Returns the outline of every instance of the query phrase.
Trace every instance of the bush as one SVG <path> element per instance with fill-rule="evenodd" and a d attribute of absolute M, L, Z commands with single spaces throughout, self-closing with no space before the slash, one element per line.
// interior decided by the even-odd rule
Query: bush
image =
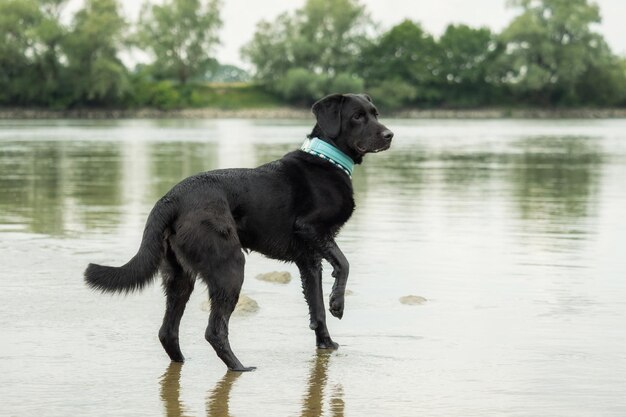
<path fill-rule="evenodd" d="M 357 93 L 362 92 L 364 88 L 364 83 L 361 78 L 345 73 L 341 73 L 334 77 L 317 74 L 302 68 L 296 68 L 288 71 L 285 77 L 280 80 L 275 84 L 274 88 L 281 97 L 291 103 L 303 105 L 309 105 L 321 97 L 333 93 L 346 93 L 350 92 Z"/>
<path fill-rule="evenodd" d="M 284 104 L 284 100 L 279 99 L 274 95 L 267 91 L 261 86 L 255 84 L 239 83 L 205 83 L 203 84 L 188 84 L 190 90 L 182 89 L 185 104 L 195 108 L 210 107 L 224 109 L 236 109 L 259 108 L 275 107 Z"/>
<path fill-rule="evenodd" d="M 284 78 L 283 78 L 276 83 L 275 88 L 278 94 L 289 102 L 301 104 L 311 104 L 315 99 L 323 94 L 324 86 L 326 80 L 324 76 L 315 74 L 303 68 L 295 68 L 289 70 Z"/>
<path fill-rule="evenodd" d="M 364 91 L 364 82 L 362 78 L 345 73 L 340 73 L 335 77 L 330 79 L 328 85 L 327 91 L 325 92 L 326 94 L 335 93 L 360 93 Z"/>
<path fill-rule="evenodd" d="M 147 80 L 142 77 L 138 77 L 134 82 L 134 95 L 132 101 L 132 105 L 139 107 L 155 107 L 161 110 L 170 110 L 182 107 L 185 104 L 183 98 L 170 81 L 161 81 L 157 82 Z"/>
<path fill-rule="evenodd" d="M 413 86 L 399 79 L 393 79 L 391 80 L 386 80 L 375 86 L 368 89 L 368 91 L 381 109 L 390 110 L 396 110 L 409 105 L 418 97 L 418 90 Z"/>
<path fill-rule="evenodd" d="M 160 82 L 153 84 L 149 103 L 148 104 L 163 110 L 168 110 L 178 108 L 184 104 L 181 95 L 174 87 L 171 81 L 160 81 Z"/>

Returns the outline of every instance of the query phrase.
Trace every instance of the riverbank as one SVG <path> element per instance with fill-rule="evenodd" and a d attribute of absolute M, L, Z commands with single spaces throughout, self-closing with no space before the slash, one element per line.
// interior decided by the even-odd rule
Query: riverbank
<path fill-rule="evenodd" d="M 277 107 L 273 108 L 230 109 L 208 108 L 172 110 L 144 109 L 125 110 L 113 109 L 82 109 L 68 110 L 30 109 L 17 108 L 9 109 L 0 109 L 0 119 L 151 119 L 207 119 L 230 118 L 273 119 L 307 119 L 312 117 L 308 109 L 288 107 Z M 465 109 L 461 110 L 445 109 L 418 109 L 406 110 L 385 114 L 386 117 L 413 119 L 565 119 L 593 119 L 626 118 L 626 108 L 598 109 L 585 108 L 577 109 L 515 109 L 495 108 L 493 109 Z"/>

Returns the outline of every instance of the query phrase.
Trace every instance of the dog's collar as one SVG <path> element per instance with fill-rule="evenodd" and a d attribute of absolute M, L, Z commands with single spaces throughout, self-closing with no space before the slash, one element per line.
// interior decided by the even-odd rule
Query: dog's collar
<path fill-rule="evenodd" d="M 313 138 L 309 139 L 306 139 L 301 148 L 301 150 L 310 154 L 317 156 L 330 162 L 342 170 L 351 178 L 354 166 L 354 161 L 344 153 L 330 144 L 317 138 Z"/>

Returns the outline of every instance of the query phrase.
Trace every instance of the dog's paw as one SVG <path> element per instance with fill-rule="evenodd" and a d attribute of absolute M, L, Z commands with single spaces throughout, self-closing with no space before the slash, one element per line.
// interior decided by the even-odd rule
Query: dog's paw
<path fill-rule="evenodd" d="M 329 337 L 323 337 L 325 338 L 318 339 L 317 342 L 317 347 L 318 349 L 322 349 L 335 350 L 339 348 L 339 344 L 335 342 Z"/>
<path fill-rule="evenodd" d="M 242 367 L 233 368 L 229 368 L 229 371 L 234 372 L 248 372 L 255 371 L 257 368 L 254 366 L 248 367 L 240 366 Z"/>
<path fill-rule="evenodd" d="M 334 292 L 330 295 L 329 309 L 330 313 L 335 317 L 339 319 L 343 318 L 344 306 L 344 295 L 339 295 Z"/>

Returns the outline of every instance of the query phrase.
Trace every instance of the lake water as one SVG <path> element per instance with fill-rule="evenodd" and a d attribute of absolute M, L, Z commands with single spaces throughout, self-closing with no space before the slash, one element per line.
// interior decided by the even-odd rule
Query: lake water
<path fill-rule="evenodd" d="M 259 312 L 231 319 L 231 345 L 245 366 L 258 366 L 256 373 L 230 374 L 204 339 L 206 289 L 198 282 L 181 323 L 181 345 L 188 362 L 171 366 L 157 339 L 165 304 L 159 284 L 129 296 L 102 295 L 85 288 L 81 275 L 88 262 L 120 265 L 136 253 L 147 214 L 156 200 L 174 184 L 188 175 L 215 168 L 256 166 L 298 147 L 311 127 L 311 121 L 247 120 L 138 121 L 0 121 L 0 416 L 506 416 L 626 416 L 626 120 L 584 120 L 384 121 L 395 133 L 393 147 L 385 153 L 367 156 L 353 176 L 357 209 L 337 240 L 352 265 L 343 321 L 327 316 L 331 335 L 341 346 L 337 352 L 317 352 L 295 267 L 249 254 L 243 293 L 259 303 Z M 295 279 L 283 285 L 256 280 L 255 275 L 274 270 L 291 272 Z M 399 298 L 409 295 L 424 297 L 427 301 L 417 305 L 401 304 Z M 326 267 L 324 283 L 326 303 L 332 280 Z"/>

